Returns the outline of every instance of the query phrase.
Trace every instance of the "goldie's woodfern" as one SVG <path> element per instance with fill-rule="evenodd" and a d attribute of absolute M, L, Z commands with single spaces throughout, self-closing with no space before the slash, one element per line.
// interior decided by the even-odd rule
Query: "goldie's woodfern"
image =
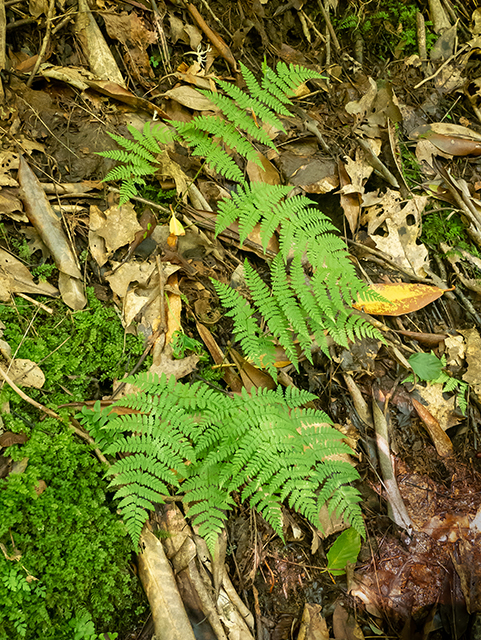
<path fill-rule="evenodd" d="M 341 434 L 329 424 L 331 420 L 322 411 L 298 408 L 316 397 L 298 389 L 259 390 L 250 395 L 245 392 L 233 398 L 202 383 L 187 385 L 177 382 L 173 377 L 143 374 L 129 379 L 140 391 L 115 403 L 138 413 L 123 415 L 101 413 L 98 405 L 94 411 L 84 409 L 80 419 L 107 454 L 128 454 L 113 464 L 108 471 L 128 530 L 136 546 L 148 511 L 157 503 L 162 503 L 171 490 L 183 493 L 189 515 L 212 551 L 230 510 L 235 504 L 233 492 L 260 512 L 282 539 L 282 501 L 286 502 L 319 528 L 319 510 L 327 501 L 330 512 L 341 514 L 363 536 L 364 530 L 358 491 L 347 484 L 359 478 L 357 471 L 345 458 L 352 450 L 342 440 Z"/>

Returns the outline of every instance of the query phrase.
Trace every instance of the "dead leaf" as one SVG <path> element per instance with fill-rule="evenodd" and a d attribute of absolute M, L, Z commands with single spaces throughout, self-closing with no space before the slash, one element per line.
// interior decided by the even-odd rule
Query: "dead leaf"
<path fill-rule="evenodd" d="M 79 0 L 76 27 L 75 32 L 88 63 L 91 71 L 100 79 L 119 85 L 125 89 L 125 82 L 112 54 L 89 7 L 87 0 Z"/>
<path fill-rule="evenodd" d="M 0 448 L 10 447 L 15 444 L 23 444 L 29 439 L 26 433 L 14 433 L 10 431 L 6 431 L 0 435 Z"/>
<path fill-rule="evenodd" d="M 477 330 L 473 328 L 474 329 L 459 330 L 459 333 L 464 336 L 466 343 L 466 353 L 467 371 L 463 374 L 462 379 L 473 387 L 474 391 L 479 395 L 481 395 L 481 339 Z"/>
<path fill-rule="evenodd" d="M 384 209 L 380 218 L 387 233 L 385 236 L 371 233 L 370 236 L 378 249 L 388 256 L 399 266 L 417 276 L 425 277 L 424 267 L 428 261 L 428 250 L 423 244 L 418 244 L 418 239 L 421 233 L 421 217 L 428 200 L 427 196 L 415 196 L 402 206 L 400 198 L 395 198 L 392 207 Z"/>
<path fill-rule="evenodd" d="M 386 298 L 387 302 L 372 301 L 365 302 L 362 298 L 352 305 L 355 308 L 371 315 L 378 315 L 399 316 L 419 310 L 441 297 L 446 291 L 435 286 L 416 283 L 381 283 L 369 285 L 369 289 L 381 295 Z"/>
<path fill-rule="evenodd" d="M 333 623 L 333 629 L 334 637 L 338 640 L 362 640 L 365 638 L 361 628 L 357 622 L 353 613 L 347 611 L 342 604 L 338 603 L 334 611 L 332 625 Z"/>
<path fill-rule="evenodd" d="M 338 165 L 340 188 L 340 203 L 343 210 L 351 231 L 353 235 L 357 229 L 361 209 L 360 200 L 361 202 L 360 193 L 345 193 L 343 189 L 351 187 L 351 181 L 349 175 L 343 162 L 339 159 Z"/>
<path fill-rule="evenodd" d="M 137 232 L 143 230 L 137 219 L 137 214 L 132 204 L 128 202 L 121 206 L 113 206 L 103 213 L 104 219 L 104 223 L 99 227 L 95 229 L 96 233 L 105 240 L 107 251 L 113 253 L 119 248 L 131 243 L 134 239 Z"/>
<path fill-rule="evenodd" d="M 0 301 L 8 301 L 12 293 L 22 293 L 44 295 L 55 297 L 59 295 L 59 290 L 46 282 L 42 282 L 35 284 L 32 276 L 27 268 L 24 264 L 4 250 L 0 248 Z"/>
<path fill-rule="evenodd" d="M 169 90 L 164 93 L 164 96 L 169 98 L 193 110 L 218 112 L 219 110 L 217 106 L 201 93 L 192 87 L 187 85 L 183 85 Z"/>
<path fill-rule="evenodd" d="M 177 331 L 181 329 L 182 300 L 178 286 L 178 279 L 177 274 L 173 273 L 168 279 L 167 284 L 171 290 L 167 294 L 166 310 L 167 308 L 167 327 L 165 337 L 165 344 L 167 345 L 171 342 L 173 334 Z M 178 290 L 178 294 L 172 291 Z M 154 331 L 158 328 L 154 326 Z"/>
<path fill-rule="evenodd" d="M 329 633 L 326 621 L 322 613 L 322 606 L 318 604 L 313 604 L 305 603 L 304 609 L 298 634 L 297 640 L 329 640 Z"/>
<path fill-rule="evenodd" d="M 261 388 L 272 389 L 276 389 L 276 384 L 272 377 L 266 372 L 253 366 L 234 349 L 231 349 L 229 354 L 232 359 L 238 366 L 241 378 L 245 388 L 249 393 L 253 388 L 257 389 Z"/>
<path fill-rule="evenodd" d="M 30 360 L 26 359 L 16 359 L 9 362 L 8 367 L 5 365 L 0 365 L 3 371 L 8 372 L 9 377 L 18 385 L 23 387 L 42 388 L 45 382 L 45 376 L 39 366 Z"/>
<path fill-rule="evenodd" d="M 413 405 L 418 415 L 421 419 L 427 430 L 432 440 L 438 454 L 442 457 L 453 456 L 453 446 L 450 439 L 440 426 L 438 421 L 429 411 L 426 407 L 414 398 L 412 398 Z"/>
<path fill-rule="evenodd" d="M 140 541 L 141 552 L 138 556 L 139 575 L 151 607 L 156 637 L 159 640 L 195 640 L 191 625 L 185 611 L 182 600 L 177 589 L 175 578 L 170 564 L 165 555 L 161 542 L 148 529 L 144 529 Z"/>
<path fill-rule="evenodd" d="M 210 331 L 203 325 L 197 322 L 195 323 L 200 336 L 207 348 L 216 365 L 221 365 L 226 363 L 225 355 L 224 354 L 218 345 Z M 223 368 L 224 379 L 233 392 L 240 392 L 243 386 L 241 381 L 232 366 Z"/>
<path fill-rule="evenodd" d="M 258 152 L 258 158 L 261 164 L 261 166 L 251 160 L 248 161 L 246 168 L 248 176 L 251 182 L 261 182 L 272 185 L 276 185 L 280 184 L 280 177 L 279 173 L 275 167 L 262 153 Z"/>
<path fill-rule="evenodd" d="M 411 131 L 409 137 L 414 140 L 427 140 L 445 154 L 452 156 L 481 155 L 481 136 L 474 131 L 460 125 L 456 125 L 447 123 L 434 123 L 432 124 L 422 125 Z"/>
<path fill-rule="evenodd" d="M 151 366 L 149 370 L 150 373 L 157 373 L 160 377 L 163 373 L 168 377 L 173 374 L 178 379 L 190 374 L 197 368 L 197 364 L 199 360 L 198 356 L 194 354 L 179 360 L 174 360 L 172 357 L 172 350 L 170 345 L 167 345 L 160 355 Z"/>

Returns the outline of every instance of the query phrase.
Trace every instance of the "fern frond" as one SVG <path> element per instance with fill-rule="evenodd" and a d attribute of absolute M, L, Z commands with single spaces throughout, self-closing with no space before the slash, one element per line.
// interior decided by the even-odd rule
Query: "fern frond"
<path fill-rule="evenodd" d="M 267 106 L 276 113 L 287 116 L 291 115 L 289 111 L 285 106 L 287 104 L 292 104 L 289 98 L 281 93 L 281 97 L 275 97 L 269 90 L 269 86 L 266 86 L 265 79 L 265 73 L 264 76 L 262 86 L 259 83 L 252 72 L 240 61 L 240 68 L 248 89 L 252 96 Z"/>
<path fill-rule="evenodd" d="M 189 123 L 184 123 L 176 122 L 174 124 L 179 134 L 192 148 L 192 155 L 204 157 L 206 163 L 216 171 L 230 180 L 240 182 L 244 181 L 243 174 L 235 162 L 223 148 L 218 145 L 214 144 L 207 134 Z"/>
<path fill-rule="evenodd" d="M 238 132 L 235 126 L 231 123 L 218 117 L 208 116 L 197 116 L 187 124 L 188 125 L 222 140 L 223 143 L 246 159 L 254 162 L 259 165 L 261 165 L 257 151 L 247 139 Z"/>
<path fill-rule="evenodd" d="M 267 123 L 285 133 L 285 129 L 282 123 L 272 110 L 254 97 L 255 96 L 250 96 L 245 92 L 235 85 L 218 79 L 217 83 L 231 99 L 235 101 L 242 109 L 252 111 L 256 117 L 260 118 L 263 122 Z"/>
<path fill-rule="evenodd" d="M 275 348 L 274 343 L 272 338 L 262 333 L 257 322 L 253 316 L 254 312 L 252 308 L 242 295 L 226 285 L 217 281 L 212 280 L 215 289 L 223 307 L 229 309 L 226 315 L 233 318 L 234 324 L 234 332 L 243 350 L 249 357 L 255 365 L 265 367 L 269 370 L 273 371 L 275 370 L 273 366 L 276 360 Z"/>
<path fill-rule="evenodd" d="M 265 130 L 257 126 L 252 118 L 252 114 L 248 114 L 234 103 L 230 97 L 217 93 L 202 90 L 201 92 L 220 109 L 223 115 L 232 123 L 241 130 L 246 132 L 249 136 L 266 146 L 275 149 L 275 145 Z"/>
<path fill-rule="evenodd" d="M 282 504 L 285 499 L 317 527 L 319 504 L 328 501 L 363 533 L 358 492 L 344 485 L 359 477 L 354 467 L 335 457 L 350 450 L 322 411 L 300 409 L 300 405 L 313 399 L 312 394 L 292 389 L 260 390 L 249 395 L 244 389 L 241 395 L 232 398 L 203 384 L 185 385 L 170 377 L 143 374 L 129 379 L 141 391 L 115 403 L 140 412 L 114 416 L 103 416 L 98 406 L 91 414 L 90 421 L 113 435 L 106 449 L 107 454 L 129 453 L 113 464 L 108 473 L 129 533 L 136 545 L 149 510 L 164 499 L 170 488 L 183 489 L 189 515 L 212 551 L 230 511 L 235 504 L 232 493 L 236 491 L 264 516 L 282 538 Z M 89 422 L 89 413 L 83 410 L 83 420 Z"/>
<path fill-rule="evenodd" d="M 225 200 L 220 203 L 218 216 L 216 222 L 216 234 L 218 235 L 237 218 L 239 219 L 239 231 L 241 242 L 243 243 L 256 224 L 262 221 L 267 211 L 275 210 L 278 205 L 283 199 L 292 189 L 292 187 L 277 185 L 270 185 L 263 183 L 256 183 L 249 185 L 242 185 L 238 187 L 237 193 L 233 193 L 230 200 Z"/>

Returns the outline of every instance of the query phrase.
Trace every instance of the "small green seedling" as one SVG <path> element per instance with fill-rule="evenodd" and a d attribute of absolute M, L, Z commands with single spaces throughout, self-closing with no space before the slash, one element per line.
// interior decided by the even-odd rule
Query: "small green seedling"
<path fill-rule="evenodd" d="M 458 406 L 464 416 L 466 412 L 468 403 L 467 399 L 467 395 L 469 388 L 468 384 L 451 376 L 445 371 L 446 363 L 446 359 L 443 355 L 440 360 L 433 353 L 418 353 L 412 355 L 408 361 L 411 366 L 414 373 L 409 375 L 403 382 L 414 382 L 416 377 L 431 384 L 443 384 L 443 393 L 455 391 L 458 393 L 457 398 Z"/>
<path fill-rule="evenodd" d="M 327 570 L 332 576 L 344 575 L 347 564 L 356 562 L 361 546 L 361 537 L 358 531 L 351 527 L 343 532 L 339 536 L 331 547 L 327 554 L 328 563 Z"/>

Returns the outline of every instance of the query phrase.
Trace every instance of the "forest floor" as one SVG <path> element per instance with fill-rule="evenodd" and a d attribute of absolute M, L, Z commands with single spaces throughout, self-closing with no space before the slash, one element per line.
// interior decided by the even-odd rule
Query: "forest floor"
<path fill-rule="evenodd" d="M 474 640 L 481 637 L 481 164 L 481 88 L 480 62 L 481 10 L 473 0 L 454 8 L 450 1 L 237 0 L 94 1 L 8 0 L 0 11 L 0 157 L 0 409 L 0 639 L 151 640 L 184 638 L 172 620 L 187 614 L 197 639 L 298 640 L 382 638 Z M 181 600 L 174 605 L 161 589 L 169 563 L 149 573 L 129 539 L 108 484 L 104 454 L 78 421 L 81 407 L 108 406 L 125 392 L 124 376 L 147 371 L 174 376 L 186 384 L 201 381 L 234 397 L 242 391 L 295 387 L 309 391 L 352 447 L 367 537 L 335 545 L 348 523 L 325 512 L 318 529 L 286 505 L 283 509 L 284 540 L 236 494 L 219 558 L 212 563 L 184 515 L 181 501 L 152 509 L 147 530 L 158 533 L 175 568 Z M 235 222 L 216 236 L 214 229 L 219 202 L 235 190 L 235 184 L 206 166 L 183 145 L 171 143 L 157 171 L 129 202 L 119 207 L 119 181 L 102 182 L 115 163 L 99 153 L 118 148 L 110 134 L 130 137 L 128 126 L 141 130 L 148 121 L 190 122 L 195 115 L 213 116 L 212 103 L 200 90 L 214 91 L 218 79 L 244 87 L 242 64 L 260 78 L 264 62 L 273 69 L 279 61 L 319 72 L 297 88 L 289 116 L 280 116 L 285 131 L 269 129 L 275 148 L 257 145 L 262 168 L 230 152 L 250 183 L 287 184 L 330 219 L 348 247 L 358 277 L 390 301 L 355 305 L 380 333 L 342 346 L 329 343 L 329 357 L 320 348 L 293 364 L 280 348 L 274 374 L 249 362 L 218 299 L 212 278 L 245 292 L 244 259 L 268 282 L 270 262 L 280 248 L 275 236 L 266 249 L 257 226 L 243 243 Z M 192 544 L 180 567 L 168 542 L 180 533 Z M 340 554 L 339 571 L 331 571 L 333 552 Z"/>

